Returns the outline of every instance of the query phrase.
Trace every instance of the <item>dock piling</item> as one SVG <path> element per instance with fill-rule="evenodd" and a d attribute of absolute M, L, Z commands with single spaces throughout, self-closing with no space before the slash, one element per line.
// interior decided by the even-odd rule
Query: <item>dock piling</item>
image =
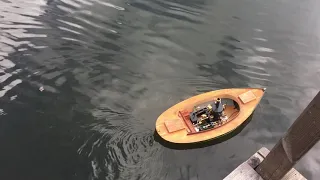
<path fill-rule="evenodd" d="M 320 140 L 320 91 L 308 105 L 274 147 L 270 151 L 265 148 L 261 149 L 257 152 L 245 162 L 239 166 L 223 180 L 306 180 L 303 176 L 292 167 Z"/>

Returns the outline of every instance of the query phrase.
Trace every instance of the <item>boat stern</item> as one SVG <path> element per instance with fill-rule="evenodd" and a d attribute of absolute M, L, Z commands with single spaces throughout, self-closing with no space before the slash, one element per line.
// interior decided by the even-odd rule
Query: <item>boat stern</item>
<path fill-rule="evenodd" d="M 175 118 L 167 119 L 157 123 L 156 128 L 157 133 L 164 139 L 168 141 L 171 141 L 171 139 L 177 136 L 186 136 L 188 132 L 188 128 L 184 122 L 182 118 L 178 117 Z"/>

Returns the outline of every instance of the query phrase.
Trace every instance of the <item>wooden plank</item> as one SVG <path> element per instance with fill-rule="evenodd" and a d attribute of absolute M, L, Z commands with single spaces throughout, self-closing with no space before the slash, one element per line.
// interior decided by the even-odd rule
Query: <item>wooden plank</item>
<path fill-rule="evenodd" d="M 226 177 L 222 180 L 264 180 L 259 176 L 261 175 L 257 174 L 255 170 L 247 163 L 243 163 L 232 172 Z"/>
<path fill-rule="evenodd" d="M 195 133 L 196 131 L 193 125 L 190 120 L 186 119 L 185 117 L 188 112 L 183 111 L 179 111 L 179 114 L 180 116 L 183 120 L 188 128 L 187 131 L 189 133 Z"/>
<path fill-rule="evenodd" d="M 164 122 L 165 125 L 169 133 L 171 133 L 176 131 L 181 130 L 185 128 L 184 124 L 181 119 L 174 119 L 172 120 L 168 120 Z"/>
<path fill-rule="evenodd" d="M 260 150 L 253 155 L 246 161 L 240 165 L 233 171 L 227 176 L 222 180 L 264 180 L 255 170 L 256 167 L 263 162 L 266 156 L 268 155 L 269 151 L 267 148 L 263 147 Z M 293 168 L 280 180 L 307 180 L 300 173 Z"/>
<path fill-rule="evenodd" d="M 160 136 L 164 136 L 168 134 L 169 133 L 166 127 L 165 126 L 164 122 L 163 124 L 159 124 L 156 126 L 157 130 L 157 132 Z"/>
<path fill-rule="evenodd" d="M 256 168 L 257 173 L 265 180 L 276 180 L 280 179 L 295 165 L 298 160 L 316 144 L 320 138 L 320 91 L 318 93 L 288 130 L 284 136 L 279 141 L 274 147 L 263 162 Z"/>
<path fill-rule="evenodd" d="M 245 104 L 256 99 L 256 97 L 252 91 L 250 91 L 252 90 L 248 91 L 244 93 L 239 95 L 240 100 Z"/>

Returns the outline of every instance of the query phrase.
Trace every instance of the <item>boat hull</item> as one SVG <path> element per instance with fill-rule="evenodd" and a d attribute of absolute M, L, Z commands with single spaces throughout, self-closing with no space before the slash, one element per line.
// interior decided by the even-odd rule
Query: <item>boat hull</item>
<path fill-rule="evenodd" d="M 197 95 L 187 99 L 175 105 L 168 109 L 159 116 L 156 122 L 156 130 L 158 135 L 165 140 L 169 142 L 176 143 L 192 143 L 206 141 L 218 138 L 231 132 L 244 123 L 253 112 L 263 96 L 266 89 L 258 88 L 232 88 L 230 89 L 224 89 L 212 91 Z M 190 124 L 186 123 L 186 120 L 182 116 L 181 112 L 191 112 L 195 106 L 209 102 L 217 98 L 223 98 L 231 99 L 237 103 L 240 109 L 235 117 L 226 123 L 218 127 L 208 130 L 201 132 L 201 131 L 196 133 L 191 129 Z"/>

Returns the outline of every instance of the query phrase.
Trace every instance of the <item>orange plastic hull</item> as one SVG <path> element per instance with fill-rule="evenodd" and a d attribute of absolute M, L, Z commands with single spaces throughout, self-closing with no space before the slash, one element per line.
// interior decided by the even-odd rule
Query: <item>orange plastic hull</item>
<path fill-rule="evenodd" d="M 156 130 L 160 137 L 167 141 L 174 143 L 192 143 L 210 140 L 222 136 L 231 132 L 246 121 L 250 115 L 251 115 L 263 96 L 266 89 L 258 88 L 232 88 L 230 89 L 223 89 L 209 92 L 194 96 L 179 103 L 173 106 L 161 114 L 158 118 L 156 122 Z M 237 102 L 240 108 L 240 110 L 235 117 L 225 124 L 219 127 L 209 130 L 202 132 L 195 133 L 190 131 L 190 124 L 186 123 L 181 116 L 181 112 L 186 111 L 191 112 L 194 107 L 199 104 L 205 103 L 219 97 L 231 99 Z"/>

